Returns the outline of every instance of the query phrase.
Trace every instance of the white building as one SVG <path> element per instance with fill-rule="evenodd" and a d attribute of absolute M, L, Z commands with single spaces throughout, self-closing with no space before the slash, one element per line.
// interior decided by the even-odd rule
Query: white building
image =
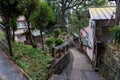
<path fill-rule="evenodd" d="M 15 32 L 15 40 L 20 42 L 24 42 L 26 40 L 25 37 L 26 36 L 21 36 L 21 34 L 23 34 L 27 29 L 27 24 L 24 16 L 19 16 L 17 20 L 17 30 Z M 1 15 L 0 17 L 0 21 L 2 21 Z M 11 31 L 11 33 L 12 33 L 12 32 Z"/>
<path fill-rule="evenodd" d="M 19 42 L 23 42 L 27 40 L 26 39 L 25 35 L 21 35 L 27 30 L 27 24 L 24 16 L 19 16 L 17 20 L 17 30 L 15 32 L 15 40 Z"/>
<path fill-rule="evenodd" d="M 97 62 L 98 58 L 101 54 L 102 49 L 101 48 L 103 47 L 100 47 L 100 43 L 101 45 L 103 41 L 104 45 L 105 44 L 111 39 L 109 29 L 109 27 L 111 27 L 115 26 L 115 15 L 114 13 L 116 12 L 116 8 L 114 7 L 91 7 L 93 8 L 89 8 L 90 17 L 89 24 L 88 39 L 88 43 L 85 50 L 87 50 L 84 52 L 86 52 L 92 62 L 96 65 L 96 60 Z"/>

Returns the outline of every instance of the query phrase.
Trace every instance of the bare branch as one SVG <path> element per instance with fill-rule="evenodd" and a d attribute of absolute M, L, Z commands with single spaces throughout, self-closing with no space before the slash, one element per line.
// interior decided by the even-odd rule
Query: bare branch
<path fill-rule="evenodd" d="M 74 7 L 78 5 L 82 4 L 82 0 L 81 2 L 74 4 L 71 6 L 69 6 L 65 8 L 66 10 Z"/>
<path fill-rule="evenodd" d="M 70 0 L 67 6 L 68 7 L 69 7 L 73 0 Z M 67 1 L 69 0 L 65 0 Z M 67 3 L 67 2 L 66 1 L 66 3 Z"/>

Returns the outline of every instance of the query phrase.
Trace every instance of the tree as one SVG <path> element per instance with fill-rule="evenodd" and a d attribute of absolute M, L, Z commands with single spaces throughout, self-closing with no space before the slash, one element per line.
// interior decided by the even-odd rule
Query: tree
<path fill-rule="evenodd" d="M 48 2 L 40 2 L 40 4 L 38 8 L 39 9 L 35 9 L 37 10 L 32 14 L 31 18 L 32 26 L 34 26 L 40 30 L 40 32 L 42 40 L 42 50 L 44 50 L 44 45 L 43 42 L 44 44 L 43 40 L 43 36 L 42 32 L 44 28 L 45 27 L 50 23 L 48 22 L 53 22 L 54 20 L 54 16 L 53 12 L 51 8 L 47 3 Z"/>
<path fill-rule="evenodd" d="M 65 20 L 66 16 L 65 18 L 66 14 L 66 13 L 69 9 L 73 8 L 78 5 L 82 4 L 82 0 L 62 0 L 58 2 L 58 5 L 60 9 L 60 24 L 64 27 L 66 24 L 66 18 Z"/>
<path fill-rule="evenodd" d="M 0 14 L 4 23 L 4 24 L 6 28 L 7 38 L 9 46 L 10 52 L 11 57 L 12 55 L 12 53 L 10 39 L 10 24 L 9 26 L 10 21 L 13 17 L 17 17 L 20 13 L 19 9 L 17 8 L 18 2 L 18 0 L 0 0 Z"/>
<path fill-rule="evenodd" d="M 82 5 L 83 0 L 46 0 L 50 2 L 48 3 L 55 4 L 56 4 L 56 12 L 60 12 L 58 13 L 59 17 L 58 15 L 58 21 L 59 19 L 58 24 L 59 24 L 63 27 L 65 27 L 66 23 L 66 19 L 67 11 L 70 12 L 68 10 L 72 9 L 73 8 L 78 5 L 80 6 L 81 3 Z"/>
<path fill-rule="evenodd" d="M 54 34 L 55 38 L 59 38 L 57 37 L 61 34 L 61 30 L 59 28 L 54 30 Z"/>
<path fill-rule="evenodd" d="M 10 26 L 11 26 L 13 32 L 13 36 L 12 37 L 14 43 L 15 40 L 15 32 L 17 29 L 17 21 L 16 17 L 13 17 L 10 22 Z"/>
<path fill-rule="evenodd" d="M 55 38 L 55 46 L 58 46 L 62 44 L 63 42 L 64 44 L 64 40 L 60 38 Z"/>
<path fill-rule="evenodd" d="M 115 18 L 116 22 L 116 26 L 115 26 L 112 28 L 110 30 L 112 36 L 115 41 L 115 46 L 117 43 L 117 45 L 119 49 L 120 39 L 120 0 L 108 0 L 111 1 L 115 1 L 116 3 L 116 15 L 115 16 L 116 20 Z"/>
<path fill-rule="evenodd" d="M 107 0 L 84 0 L 80 6 L 78 5 L 76 5 L 73 9 L 71 16 L 70 23 L 70 27 L 73 31 L 74 32 L 79 34 L 79 39 L 81 43 L 81 39 L 80 30 L 82 29 L 88 34 L 86 30 L 84 30 L 84 26 L 85 27 L 89 25 L 89 17 L 88 12 L 89 14 L 88 10 L 90 6 L 91 7 L 105 5 L 106 1 Z"/>
<path fill-rule="evenodd" d="M 80 34 L 79 33 L 80 29 L 85 27 L 88 26 L 89 22 L 88 13 L 88 11 L 83 11 L 79 12 L 77 11 L 73 11 L 71 15 L 69 25 L 70 23 L 70 28 L 72 31 L 73 32 Z"/>
<path fill-rule="evenodd" d="M 49 53 L 51 53 L 54 41 L 54 38 L 52 36 L 50 39 L 49 37 L 46 41 L 46 45 L 47 45 L 49 49 Z"/>
<path fill-rule="evenodd" d="M 19 0 L 19 4 L 18 7 L 22 12 L 25 17 L 27 23 L 28 29 L 29 38 L 32 46 L 34 47 L 34 46 L 31 34 L 30 21 L 30 17 L 32 14 L 37 8 L 39 4 L 39 0 Z"/>
<path fill-rule="evenodd" d="M 81 29 L 82 28 L 83 30 L 83 26 L 84 27 L 88 26 L 89 20 L 88 11 L 89 7 L 99 6 L 104 5 L 106 4 L 106 0 L 98 0 L 100 1 L 96 0 L 92 0 L 88 1 L 89 0 L 85 0 L 82 2 L 84 3 L 79 6 L 80 5 L 76 5 L 74 9 L 73 10 L 71 17 L 71 23 L 70 21 L 71 25 L 71 26 L 75 27 L 75 25 L 78 31 L 79 34 L 79 29 Z"/>
<path fill-rule="evenodd" d="M 3 20 L 3 22 L 8 23 L 9 23 L 10 20 L 13 16 L 17 16 L 21 13 L 19 9 L 17 8 L 18 2 L 17 0 L 0 0 L 0 14 Z"/>

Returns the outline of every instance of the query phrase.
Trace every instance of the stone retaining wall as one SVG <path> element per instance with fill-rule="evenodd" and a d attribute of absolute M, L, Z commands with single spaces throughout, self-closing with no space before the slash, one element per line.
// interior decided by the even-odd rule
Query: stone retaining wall
<path fill-rule="evenodd" d="M 53 67 L 53 73 L 56 74 L 60 74 L 67 65 L 69 62 L 69 52 L 68 52 L 64 55 L 57 61 L 56 62 L 53 66 L 52 69 Z"/>
<path fill-rule="evenodd" d="M 67 66 L 69 62 L 70 55 L 68 54 L 70 53 L 68 43 L 64 43 L 64 44 L 57 46 L 53 48 L 53 59 L 50 63 L 49 67 L 48 68 L 49 77 L 53 74 L 60 74 L 63 70 L 66 66 L 67 68 Z"/>

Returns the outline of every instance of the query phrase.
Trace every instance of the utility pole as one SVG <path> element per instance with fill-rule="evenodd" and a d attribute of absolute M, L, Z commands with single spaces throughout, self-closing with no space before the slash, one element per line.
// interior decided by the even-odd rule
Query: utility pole
<path fill-rule="evenodd" d="M 116 11 L 115 20 L 117 25 L 119 25 L 120 21 L 120 0 L 108 0 L 111 1 L 115 1 L 116 5 Z"/>
<path fill-rule="evenodd" d="M 120 0 L 115 0 L 116 4 L 116 24 L 118 25 L 120 22 Z"/>

